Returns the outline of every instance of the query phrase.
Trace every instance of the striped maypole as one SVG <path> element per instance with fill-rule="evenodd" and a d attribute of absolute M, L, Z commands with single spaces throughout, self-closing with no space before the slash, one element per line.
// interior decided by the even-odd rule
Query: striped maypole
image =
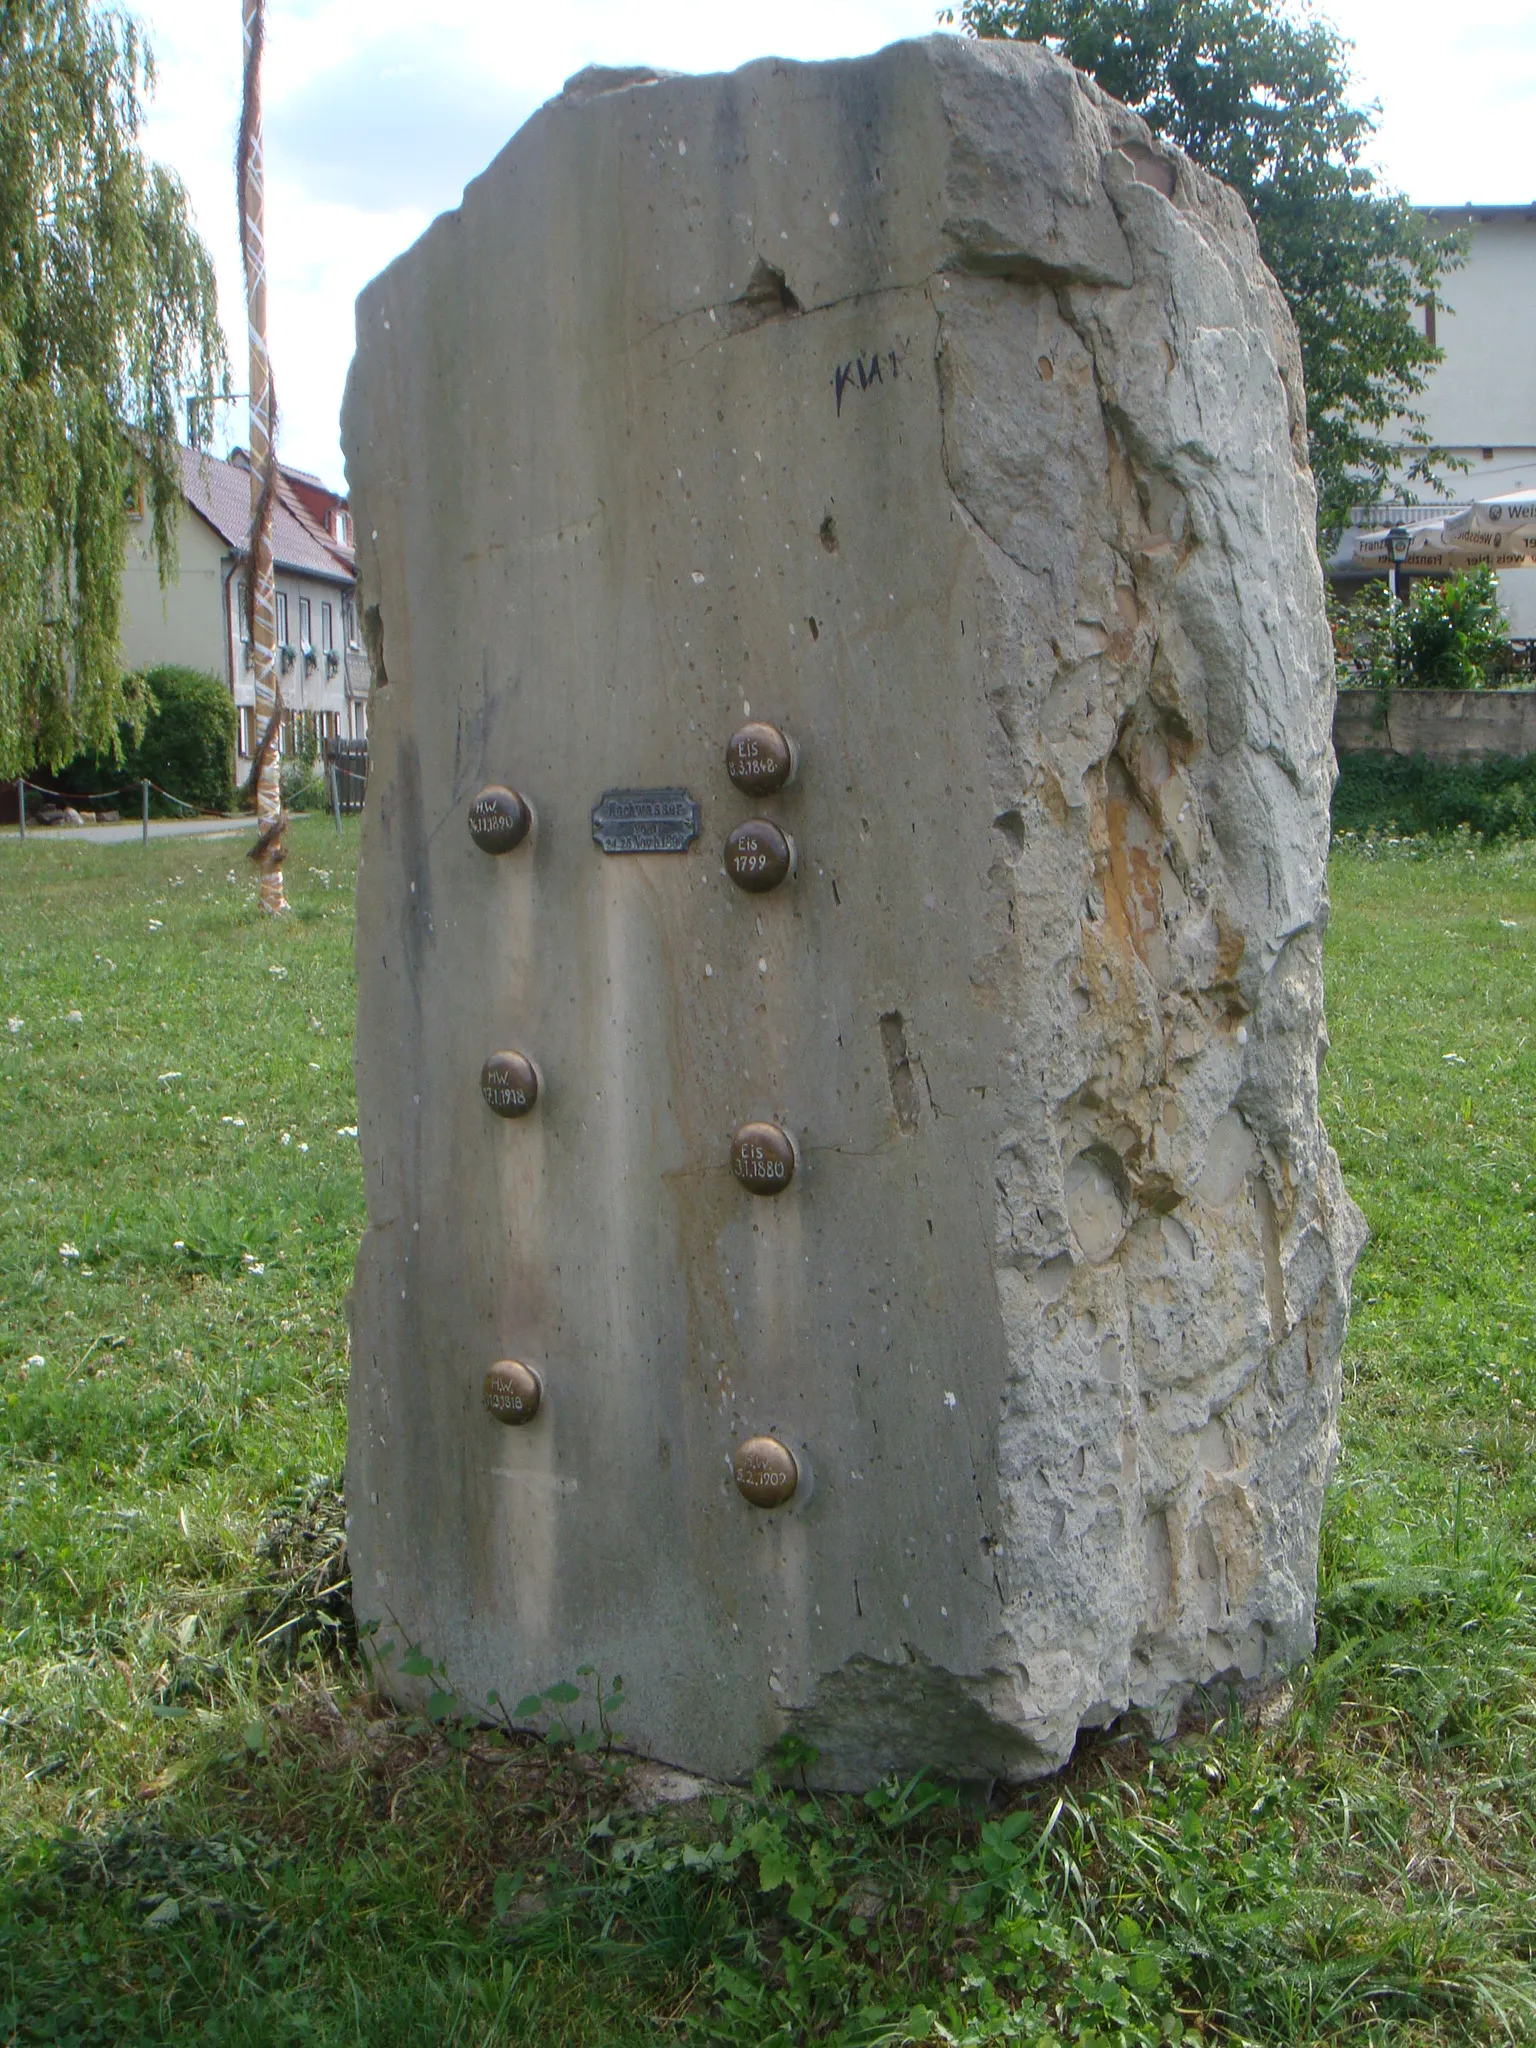
<path fill-rule="evenodd" d="M 255 783 L 258 835 L 252 854 L 259 866 L 261 907 L 272 914 L 284 911 L 282 813 L 277 742 L 282 709 L 276 655 L 272 514 L 276 487 L 274 390 L 267 341 L 267 283 L 264 235 L 264 182 L 260 87 L 265 25 L 265 0 L 243 0 L 244 80 L 237 164 L 237 183 L 248 314 L 250 373 L 250 473 L 252 517 L 246 567 L 247 606 L 253 657 L 257 752 L 252 778 Z"/>

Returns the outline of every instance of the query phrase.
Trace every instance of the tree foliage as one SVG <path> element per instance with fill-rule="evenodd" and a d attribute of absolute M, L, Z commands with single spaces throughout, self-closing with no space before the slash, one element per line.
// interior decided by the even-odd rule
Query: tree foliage
<path fill-rule="evenodd" d="M 186 389 L 228 388 L 211 258 L 192 225 L 185 191 L 172 173 L 145 160 L 137 141 L 153 76 L 150 55 L 131 17 L 78 0 L 0 0 L 0 707 L 0 774 L 13 775 L 40 761 L 57 765 L 84 748 L 115 757 L 122 723 L 137 733 L 147 712 L 141 685 L 121 673 L 118 644 L 121 581 L 130 500 L 144 498 L 162 578 L 174 569 L 179 394 Z"/>
<path fill-rule="evenodd" d="M 1265 259 L 1285 294 L 1299 329 L 1307 387 L 1312 458 L 1324 532 L 1344 524 L 1352 500 L 1379 497 L 1390 475 L 1427 479 L 1444 455 L 1433 447 L 1415 403 L 1439 354 L 1414 316 L 1461 259 L 1457 238 L 1434 236 L 1403 196 L 1383 189 L 1362 157 L 1376 126 L 1374 111 L 1351 104 L 1348 43 L 1303 0 L 963 0 L 962 23 L 975 36 L 1042 41 L 1088 74 L 1189 156 L 1237 190 L 1253 217 Z"/>

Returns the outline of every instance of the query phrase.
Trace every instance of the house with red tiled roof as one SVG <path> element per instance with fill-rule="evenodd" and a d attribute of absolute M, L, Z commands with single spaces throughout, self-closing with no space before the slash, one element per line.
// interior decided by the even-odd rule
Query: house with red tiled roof
<path fill-rule="evenodd" d="M 182 499 L 177 513 L 177 574 L 162 587 L 153 553 L 150 521 L 141 508 L 132 516 L 123 577 L 120 640 L 123 665 L 131 671 L 175 663 L 221 675 L 230 689 L 237 711 L 237 781 L 245 778 L 258 735 L 254 707 L 254 675 L 241 572 L 252 519 L 249 463 L 239 449 L 228 460 L 182 448 Z M 369 672 L 358 631 L 353 537 L 347 499 L 303 471 L 282 469 L 273 522 L 279 677 L 284 707 L 281 747 L 292 753 L 302 742 L 366 738 Z"/>

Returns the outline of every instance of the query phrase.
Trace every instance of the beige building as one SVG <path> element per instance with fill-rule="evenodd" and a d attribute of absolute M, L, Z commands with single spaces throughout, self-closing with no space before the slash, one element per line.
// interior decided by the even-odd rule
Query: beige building
<path fill-rule="evenodd" d="M 174 662 L 220 675 L 230 688 L 237 710 L 237 781 L 247 773 L 256 741 L 253 668 L 240 570 L 250 526 L 250 474 L 241 451 L 228 461 L 183 448 L 182 497 L 177 520 L 178 563 L 175 577 L 162 588 L 153 554 L 151 523 L 142 510 L 131 523 L 122 587 L 121 647 L 124 666 L 135 670 Z M 352 536 L 347 501 L 313 476 L 283 469 L 273 527 L 280 684 L 285 711 L 281 747 L 291 753 L 303 740 L 366 739 L 369 674 L 358 633 Z"/>

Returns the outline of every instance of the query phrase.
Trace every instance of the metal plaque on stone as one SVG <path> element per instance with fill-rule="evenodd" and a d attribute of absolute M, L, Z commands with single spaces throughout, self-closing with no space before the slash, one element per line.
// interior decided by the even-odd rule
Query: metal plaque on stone
<path fill-rule="evenodd" d="M 684 788 L 612 789 L 604 793 L 592 813 L 592 837 L 606 854 L 679 853 L 687 850 L 701 831 L 701 804 Z"/>

